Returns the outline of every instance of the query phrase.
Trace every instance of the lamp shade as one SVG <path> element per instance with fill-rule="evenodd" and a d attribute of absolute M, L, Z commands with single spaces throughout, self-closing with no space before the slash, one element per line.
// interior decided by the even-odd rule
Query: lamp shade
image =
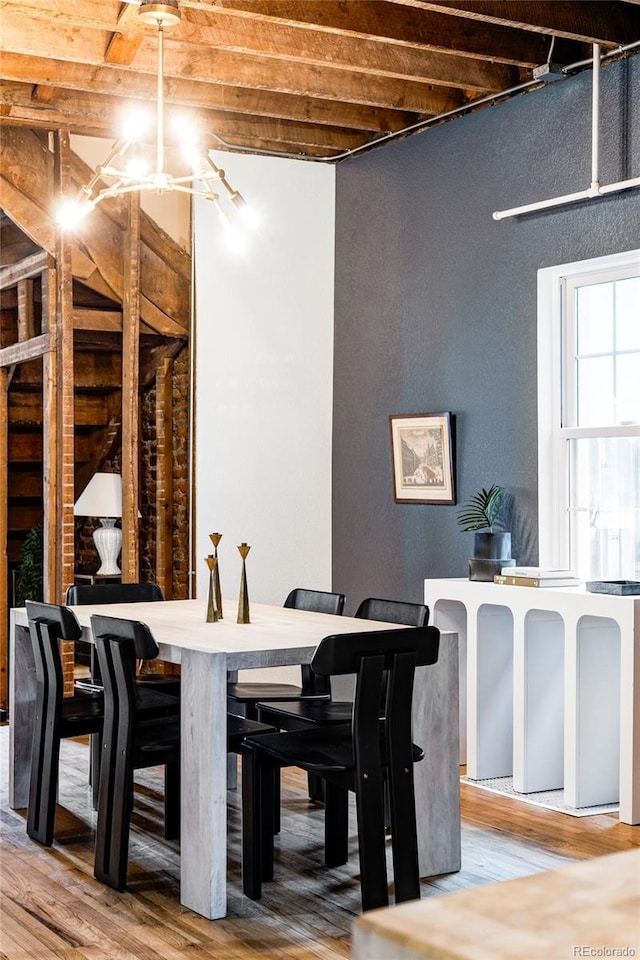
<path fill-rule="evenodd" d="M 118 518 L 122 516 L 122 479 L 119 474 L 105 473 L 96 473 L 74 505 L 74 515 L 102 518 Z"/>

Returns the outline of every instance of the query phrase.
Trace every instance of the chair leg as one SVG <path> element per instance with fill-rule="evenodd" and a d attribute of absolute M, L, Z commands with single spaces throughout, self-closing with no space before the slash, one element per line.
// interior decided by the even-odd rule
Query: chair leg
<path fill-rule="evenodd" d="M 51 718 L 45 718 L 45 722 L 41 723 L 38 716 L 44 707 L 37 711 L 34 721 L 34 734 L 32 750 L 27 822 L 27 832 L 30 837 L 46 846 L 51 846 L 53 840 L 58 780 L 60 740 Z"/>
<path fill-rule="evenodd" d="M 169 840 L 178 839 L 180 835 L 180 762 L 165 764 L 164 806 L 165 810 L 164 825 L 164 837 Z"/>
<path fill-rule="evenodd" d="M 348 812 L 349 794 L 347 788 L 325 781 L 325 794 L 326 798 L 325 817 L 325 864 L 329 867 L 336 867 L 348 862 Z"/>
<path fill-rule="evenodd" d="M 363 911 L 388 905 L 388 896 L 384 824 L 384 806 L 382 782 L 376 778 L 372 778 L 366 782 L 360 782 L 356 791 L 356 796 L 362 903 Z"/>
<path fill-rule="evenodd" d="M 308 776 L 308 791 L 310 800 L 316 802 L 325 803 L 325 784 L 324 779 L 315 774 L 309 773 Z"/>
<path fill-rule="evenodd" d="M 390 803 L 395 899 L 396 903 L 411 900 L 420 899 L 420 889 L 413 770 L 413 764 L 391 772 Z"/>
<path fill-rule="evenodd" d="M 133 803 L 133 770 L 126 750 L 118 744 L 111 744 L 111 737 L 106 736 L 103 745 L 103 755 L 101 764 L 95 850 L 94 873 L 95 878 L 118 891 L 124 890 L 126 883 L 130 821 Z"/>
<path fill-rule="evenodd" d="M 98 809 L 99 781 L 101 756 L 102 752 L 102 734 L 92 734 L 90 738 L 90 782 L 92 789 L 92 804 L 94 811 Z"/>
<path fill-rule="evenodd" d="M 244 894 L 251 899 L 258 901 L 261 897 L 261 887 L 263 876 L 263 861 L 273 864 L 273 810 L 265 811 L 262 798 L 273 798 L 273 785 L 267 772 L 262 769 L 258 751 L 251 745 L 245 745 L 242 754 L 242 877 Z"/>

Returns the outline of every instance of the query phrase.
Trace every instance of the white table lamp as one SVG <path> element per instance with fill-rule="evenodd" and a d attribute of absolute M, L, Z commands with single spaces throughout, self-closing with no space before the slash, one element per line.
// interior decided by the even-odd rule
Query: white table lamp
<path fill-rule="evenodd" d="M 120 475 L 109 473 L 96 473 L 74 505 L 74 515 L 99 518 L 101 525 L 93 532 L 93 539 L 102 564 L 96 574 L 102 576 L 118 576 L 121 572 L 117 564 L 122 542 L 122 530 L 115 526 L 115 520 L 122 517 L 122 480 Z"/>

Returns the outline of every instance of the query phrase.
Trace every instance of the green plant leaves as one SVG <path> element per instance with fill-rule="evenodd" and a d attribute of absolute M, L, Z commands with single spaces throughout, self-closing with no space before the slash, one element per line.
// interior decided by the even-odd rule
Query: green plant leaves
<path fill-rule="evenodd" d="M 41 522 L 28 532 L 23 543 L 20 562 L 17 568 L 16 585 L 16 596 L 15 601 L 18 607 L 24 606 L 24 600 L 29 599 L 39 601 L 43 600 L 43 526 Z"/>
<path fill-rule="evenodd" d="M 492 528 L 499 516 L 503 489 L 494 483 L 488 490 L 483 488 L 480 492 L 471 497 L 457 514 L 457 522 L 461 525 L 464 532 L 480 531 L 486 529 L 493 533 Z"/>

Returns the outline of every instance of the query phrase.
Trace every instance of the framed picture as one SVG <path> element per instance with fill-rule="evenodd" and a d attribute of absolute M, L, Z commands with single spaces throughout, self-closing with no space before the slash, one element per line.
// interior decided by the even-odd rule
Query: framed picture
<path fill-rule="evenodd" d="M 391 415 L 390 420 L 394 491 L 395 502 L 405 502 L 439 504 L 455 504 L 454 448 L 455 438 L 455 416 L 449 412 L 439 413 Z"/>

